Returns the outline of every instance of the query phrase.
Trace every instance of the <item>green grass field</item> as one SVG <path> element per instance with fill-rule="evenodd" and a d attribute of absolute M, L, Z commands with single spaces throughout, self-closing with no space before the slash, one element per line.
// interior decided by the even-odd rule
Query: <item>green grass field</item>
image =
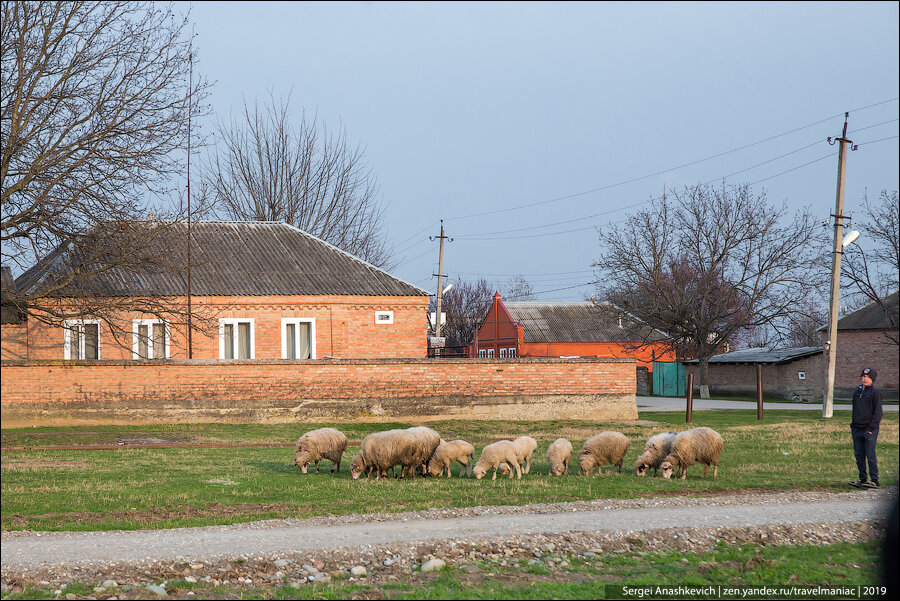
<path fill-rule="evenodd" d="M 2 529 L 87 530 L 161 528 L 232 523 L 279 517 L 302 517 L 492 505 L 508 505 L 679 494 L 698 494 L 752 488 L 828 489 L 843 490 L 856 475 L 849 434 L 849 414 L 840 411 L 829 421 L 803 411 L 767 411 L 764 423 L 757 422 L 755 411 L 695 411 L 693 426 L 709 426 L 720 432 L 726 442 L 717 480 L 701 478 L 702 466 L 691 467 L 686 481 L 635 476 L 631 467 L 649 435 L 671 429 L 686 429 L 682 413 L 642 413 L 640 422 L 602 423 L 579 421 L 526 422 L 452 421 L 429 423 L 446 438 L 472 440 L 531 435 L 540 441 L 531 472 L 520 481 L 497 477 L 497 481 L 435 478 L 409 480 L 351 481 L 347 468 L 358 447 L 348 447 L 341 474 L 329 474 L 330 462 L 320 463 L 326 473 L 303 475 L 293 464 L 293 447 L 274 447 L 3 451 L 2 456 Z M 192 424 L 167 426 L 40 428 L 2 431 L 2 446 L 114 444 L 119 440 L 152 438 L 188 444 L 291 443 L 303 432 L 326 424 L 259 425 Z M 577 466 L 577 454 L 584 439 L 606 428 L 620 431 L 631 439 L 623 474 L 614 474 L 607 465 L 601 477 L 548 477 L 545 454 L 548 445 L 560 435 L 569 439 L 575 447 L 573 467 Z M 898 469 L 898 415 L 884 414 L 878 447 L 883 486 L 897 482 Z M 357 441 L 370 432 L 405 424 L 332 424 Z M 476 442 L 478 453 L 487 442 Z"/>

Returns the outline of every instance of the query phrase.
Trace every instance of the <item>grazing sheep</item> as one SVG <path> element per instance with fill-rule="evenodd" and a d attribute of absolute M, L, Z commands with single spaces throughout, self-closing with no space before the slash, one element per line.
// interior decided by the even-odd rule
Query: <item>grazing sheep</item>
<path fill-rule="evenodd" d="M 572 444 L 565 438 L 559 438 L 549 446 L 547 453 L 547 457 L 549 465 L 549 474 L 559 476 L 568 473 L 570 459 L 573 448 Z"/>
<path fill-rule="evenodd" d="M 588 439 L 582 447 L 580 458 L 581 474 L 590 475 L 595 466 L 600 474 L 600 467 L 606 464 L 611 464 L 617 467 L 619 473 L 621 473 L 624 457 L 629 445 L 629 440 L 621 433 L 609 431 L 604 431 Z"/>
<path fill-rule="evenodd" d="M 523 467 L 523 473 L 528 474 L 530 470 L 531 460 L 533 454 L 537 447 L 537 442 L 532 437 L 526 436 L 521 436 L 514 440 L 513 443 L 516 447 L 517 451 L 517 458 L 519 462 Z"/>
<path fill-rule="evenodd" d="M 295 464 L 301 469 L 302 473 L 306 474 L 310 463 L 315 463 L 317 474 L 319 471 L 318 462 L 323 458 L 333 462 L 331 473 L 339 472 L 343 454 L 348 443 L 347 438 L 342 432 L 333 428 L 321 428 L 306 433 L 298 439 L 295 449 Z"/>
<path fill-rule="evenodd" d="M 376 479 L 386 475 L 387 471 L 397 465 L 402 465 L 401 477 L 406 476 L 414 479 L 416 469 L 426 463 L 438 445 L 440 438 L 437 432 L 429 428 L 419 427 L 420 428 L 397 429 L 373 433 L 363 439 L 360 452 L 351 463 L 351 476 L 357 480 L 363 471 L 367 471 L 367 478 L 372 471 L 376 471 Z"/>
<path fill-rule="evenodd" d="M 706 427 L 698 427 L 678 434 L 675 439 L 670 452 L 660 466 L 663 478 L 667 479 L 671 478 L 676 469 L 680 470 L 681 479 L 686 479 L 686 468 L 698 462 L 705 465 L 703 477 L 706 478 L 710 464 L 714 466 L 714 478 L 716 478 L 718 465 L 723 446 L 723 438 L 715 431 Z"/>
<path fill-rule="evenodd" d="M 455 440 L 450 442 L 443 442 L 435 449 L 434 453 L 428 463 L 427 469 L 427 473 L 432 476 L 438 476 L 442 475 L 446 469 L 447 478 L 451 476 L 450 466 L 452 462 L 459 462 L 463 467 L 459 476 L 462 477 L 467 473 L 471 477 L 473 466 L 473 458 L 475 450 L 474 446 L 467 442 L 462 440 Z"/>
<path fill-rule="evenodd" d="M 665 432 L 650 437 L 645 444 L 642 453 L 635 462 L 635 469 L 638 476 L 643 476 L 648 472 L 650 468 L 654 468 L 654 475 L 658 475 L 659 467 L 666 457 L 671 451 L 677 432 Z"/>
<path fill-rule="evenodd" d="M 489 469 L 494 468 L 492 480 L 496 480 L 496 476 L 498 468 L 501 463 L 506 462 L 514 468 L 517 474 L 518 479 L 521 479 L 521 468 L 517 458 L 516 447 L 511 441 L 504 440 L 487 445 L 483 450 L 481 456 L 478 461 L 473 470 L 476 479 L 481 479 Z M 512 478 L 512 471 L 509 471 L 509 477 Z"/>

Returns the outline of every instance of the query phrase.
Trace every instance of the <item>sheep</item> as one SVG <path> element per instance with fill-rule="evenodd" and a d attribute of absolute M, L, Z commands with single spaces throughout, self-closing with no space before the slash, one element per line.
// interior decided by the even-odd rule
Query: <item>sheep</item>
<path fill-rule="evenodd" d="M 459 476 L 462 477 L 467 473 L 471 477 L 473 466 L 473 458 L 475 450 L 474 446 L 467 442 L 462 440 L 456 440 L 449 442 L 444 442 L 437 447 L 428 463 L 427 469 L 427 473 L 432 476 L 438 476 L 442 475 L 446 469 L 447 478 L 451 476 L 450 464 L 455 461 L 460 463 L 463 467 Z"/>
<path fill-rule="evenodd" d="M 710 464 L 714 466 L 714 478 L 716 478 L 718 465 L 723 446 L 723 438 L 715 431 L 706 427 L 698 427 L 678 434 L 675 439 L 670 452 L 660 466 L 663 478 L 667 479 L 671 478 L 676 469 L 680 470 L 681 479 L 686 479 L 686 468 L 698 462 L 705 464 L 703 477 L 706 478 Z"/>
<path fill-rule="evenodd" d="M 547 453 L 547 457 L 549 465 L 549 474 L 559 476 L 568 473 L 570 458 L 573 448 L 572 444 L 565 438 L 559 438 L 549 446 Z"/>
<path fill-rule="evenodd" d="M 333 463 L 331 473 L 340 472 L 342 456 L 348 444 L 347 437 L 337 429 L 331 428 L 322 428 L 305 433 L 298 439 L 295 449 L 295 463 L 301 470 L 303 474 L 307 474 L 309 464 L 314 462 L 317 474 L 319 470 L 318 463 L 323 458 L 327 459 Z"/>
<path fill-rule="evenodd" d="M 351 463 L 351 476 L 357 480 L 363 471 L 376 471 L 376 479 L 386 475 L 387 470 L 397 465 L 402 465 L 401 477 L 405 475 L 414 478 L 416 468 L 426 463 L 433 453 L 440 439 L 439 434 L 430 428 L 418 427 L 420 428 L 397 429 L 373 433 L 363 439 L 360 452 Z"/>
<path fill-rule="evenodd" d="M 654 468 L 654 475 L 658 475 L 659 467 L 665 458 L 671 451 L 672 445 L 678 433 L 670 431 L 652 436 L 646 442 L 642 453 L 635 462 L 635 469 L 638 476 L 644 476 L 650 468 Z"/>
<path fill-rule="evenodd" d="M 528 436 L 521 436 L 514 440 L 513 443 L 516 447 L 517 451 L 517 458 L 520 464 L 523 468 L 523 473 L 528 474 L 530 470 L 531 460 L 533 454 L 537 447 L 537 442 L 532 438 Z"/>
<path fill-rule="evenodd" d="M 521 468 L 518 461 L 515 445 L 510 441 L 506 440 L 502 440 L 486 446 L 473 470 L 476 479 L 481 479 L 486 473 L 488 469 L 494 468 L 492 480 L 496 480 L 497 471 L 501 463 L 506 462 L 514 468 L 517 474 L 517 478 L 521 480 Z M 509 471 L 509 477 L 512 478 L 512 471 Z"/>
<path fill-rule="evenodd" d="M 582 474 L 590 476 L 595 466 L 600 474 L 600 467 L 608 463 L 617 467 L 619 473 L 621 473 L 624 457 L 629 445 L 629 439 L 620 433 L 609 431 L 604 431 L 588 439 L 582 447 L 580 458 L 580 469 Z"/>

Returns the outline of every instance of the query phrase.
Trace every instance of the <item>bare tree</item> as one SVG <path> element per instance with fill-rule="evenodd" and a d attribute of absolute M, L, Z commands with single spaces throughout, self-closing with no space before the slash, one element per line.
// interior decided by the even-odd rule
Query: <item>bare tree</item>
<path fill-rule="evenodd" d="M 708 361 L 726 341 L 745 330 L 767 326 L 779 328 L 822 276 L 809 270 L 816 230 L 809 212 L 801 211 L 785 224 L 787 209 L 770 206 L 764 194 L 754 195 L 746 184 L 732 189 L 723 184 L 718 188 L 700 185 L 673 192 L 651 203 L 650 207 L 630 216 L 626 225 L 599 234 L 603 252 L 595 264 L 605 285 L 601 290 L 612 303 L 650 325 L 668 333 L 672 338 L 666 343 L 683 356 L 687 352 L 699 359 L 701 395 L 708 398 Z"/>
<path fill-rule="evenodd" d="M 534 300 L 534 290 L 530 283 L 520 274 L 508 281 L 505 287 L 503 295 L 507 300 L 524 301 Z"/>
<path fill-rule="evenodd" d="M 849 282 L 843 286 L 863 300 L 862 304 L 875 303 L 884 313 L 891 328 L 885 332 L 886 342 L 900 346 L 898 307 L 895 294 L 900 286 L 897 281 L 900 276 L 900 205 L 898 201 L 898 192 L 883 190 L 875 203 L 870 202 L 867 195 L 864 199 L 863 217 L 856 224 L 863 234 L 859 244 L 853 244 L 844 249 L 842 275 Z"/>
<path fill-rule="evenodd" d="M 203 102 L 210 86 L 200 76 L 189 86 L 192 56 L 186 18 L 144 2 L 77 2 L 11 1 L 2 4 L 0 122 L 2 129 L 2 162 L 0 168 L 2 195 L 2 262 L 20 271 L 31 270 L 28 289 L 4 289 L 3 304 L 27 315 L 57 325 L 66 319 L 88 315 L 97 318 L 112 315 L 116 304 L 73 289 L 110 270 L 136 270 L 160 264 L 164 256 L 152 253 L 155 228 L 130 228 L 129 224 L 145 220 L 151 207 L 161 220 L 178 217 L 162 208 L 172 195 L 185 165 L 183 150 L 187 143 L 189 118 L 207 111 Z M 78 300 L 61 304 L 60 297 Z"/>
<path fill-rule="evenodd" d="M 458 280 L 450 291 L 442 296 L 442 312 L 446 313 L 446 322 L 441 331 L 447 339 L 447 346 L 464 346 L 473 342 L 475 331 L 491 306 L 494 290 L 485 279 L 481 278 L 472 282 Z M 435 312 L 435 302 L 433 298 L 428 312 Z"/>
<path fill-rule="evenodd" d="M 217 150 L 206 169 L 205 178 L 216 196 L 225 215 L 237 220 L 285 221 L 379 267 L 388 266 L 392 253 L 385 242 L 383 209 L 379 201 L 377 178 L 366 161 L 363 147 L 349 145 L 344 129 L 333 135 L 315 117 L 308 121 L 303 114 L 296 120 L 292 118 L 288 99 L 277 104 L 270 96 L 270 102 L 261 110 L 255 102 L 252 108 L 245 103 L 241 118 L 219 126 Z"/>

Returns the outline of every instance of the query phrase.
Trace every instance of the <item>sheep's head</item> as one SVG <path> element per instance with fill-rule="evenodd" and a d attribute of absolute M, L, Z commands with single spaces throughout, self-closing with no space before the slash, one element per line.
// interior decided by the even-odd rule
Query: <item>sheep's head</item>
<path fill-rule="evenodd" d="M 357 480 L 365 469 L 364 461 L 363 461 L 361 456 L 357 455 L 351 462 L 350 470 L 351 476 L 353 480 Z"/>
<path fill-rule="evenodd" d="M 636 467 L 636 472 L 637 476 L 644 476 L 647 472 L 650 466 L 647 464 L 642 462 L 638 462 L 635 467 Z"/>
<path fill-rule="evenodd" d="M 509 474 L 511 470 L 510 466 L 506 463 L 504 462 L 499 464 L 498 469 L 499 473 L 505 476 Z"/>
<path fill-rule="evenodd" d="M 440 475 L 443 470 L 442 466 L 438 464 L 438 462 L 432 460 L 428 462 L 427 467 L 427 474 L 431 476 L 436 476 Z"/>
<path fill-rule="evenodd" d="M 299 467 L 303 474 L 307 474 L 308 467 L 311 461 L 311 454 L 307 451 L 298 451 L 295 455 L 295 465 Z"/>
<path fill-rule="evenodd" d="M 556 464 L 551 467 L 551 474 L 556 476 L 560 476 L 563 474 L 564 470 L 564 465 L 560 464 Z"/>
<path fill-rule="evenodd" d="M 473 470 L 473 473 L 476 479 L 480 480 L 485 474 L 486 472 L 485 468 L 477 464 Z"/>
<path fill-rule="evenodd" d="M 589 454 L 581 454 L 579 462 L 581 474 L 588 474 L 592 471 L 596 464 L 596 461 L 593 455 Z"/>
<path fill-rule="evenodd" d="M 662 473 L 662 477 L 669 480 L 672 476 L 674 471 L 674 466 L 668 459 L 661 464 L 660 468 Z"/>

